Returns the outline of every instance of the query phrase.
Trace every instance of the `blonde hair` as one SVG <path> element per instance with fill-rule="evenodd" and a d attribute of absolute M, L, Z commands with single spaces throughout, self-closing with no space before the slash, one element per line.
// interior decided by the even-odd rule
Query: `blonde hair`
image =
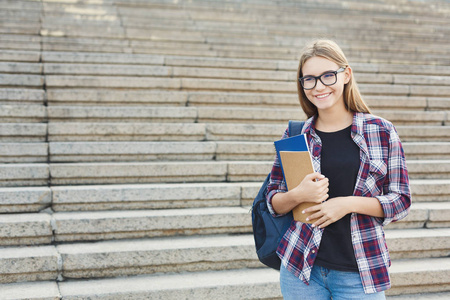
<path fill-rule="evenodd" d="M 342 50 L 334 41 L 328 40 L 316 40 L 306 45 L 302 51 L 297 74 L 297 78 L 303 77 L 302 68 L 305 62 L 312 57 L 322 57 L 334 62 L 340 67 L 349 67 L 348 62 Z M 351 77 L 348 83 L 344 87 L 343 95 L 344 97 L 344 104 L 349 111 L 370 113 L 370 109 L 363 100 L 356 82 L 351 71 Z M 297 79 L 297 87 L 300 104 L 307 117 L 309 118 L 317 114 L 317 107 L 309 101 L 304 92 L 303 88 Z"/>

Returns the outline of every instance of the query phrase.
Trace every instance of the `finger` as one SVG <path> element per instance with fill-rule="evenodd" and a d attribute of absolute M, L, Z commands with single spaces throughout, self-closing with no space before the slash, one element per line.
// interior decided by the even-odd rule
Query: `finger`
<path fill-rule="evenodd" d="M 312 226 L 314 227 L 323 228 L 321 227 L 326 221 L 327 223 L 327 218 L 324 216 L 321 217 L 321 218 L 314 222 Z M 312 219 L 313 219 L 311 215 L 310 217 Z"/>
<path fill-rule="evenodd" d="M 328 220 L 326 221 L 317 227 L 320 228 L 324 228 L 333 223 L 331 220 Z"/>
<path fill-rule="evenodd" d="M 321 207 L 321 204 L 313 206 L 312 206 L 302 211 L 302 213 L 310 213 L 318 211 L 320 211 Z"/>

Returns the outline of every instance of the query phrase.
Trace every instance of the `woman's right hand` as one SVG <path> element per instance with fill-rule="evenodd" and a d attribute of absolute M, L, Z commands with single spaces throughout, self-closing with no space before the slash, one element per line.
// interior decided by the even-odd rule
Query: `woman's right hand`
<path fill-rule="evenodd" d="M 291 190 L 292 196 L 297 200 L 299 204 L 305 202 L 310 202 L 319 204 L 328 199 L 329 184 L 329 180 L 323 175 L 317 172 L 307 175 L 298 186 Z"/>
<path fill-rule="evenodd" d="M 293 189 L 288 191 L 289 192 L 275 194 L 272 199 L 272 205 L 275 211 L 279 214 L 284 214 L 290 211 L 295 207 L 300 204 L 304 202 L 310 202 L 319 204 L 328 199 L 329 196 L 328 193 L 329 180 L 323 175 L 319 173 L 315 172 L 307 175 L 299 185 Z"/>

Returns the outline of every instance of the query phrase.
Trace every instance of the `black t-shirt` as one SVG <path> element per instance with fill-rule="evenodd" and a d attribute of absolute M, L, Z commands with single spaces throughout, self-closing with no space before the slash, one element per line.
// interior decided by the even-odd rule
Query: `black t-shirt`
<path fill-rule="evenodd" d="M 321 159 L 321 173 L 329 179 L 329 199 L 336 197 L 353 195 L 353 193 L 360 164 L 360 149 L 354 142 L 351 137 L 351 126 L 342 130 L 330 133 L 326 132 L 316 131 L 322 142 Z M 358 271 L 351 236 L 350 221 L 351 213 L 341 219 L 325 227 L 315 264 L 330 269 L 342 271 Z"/>

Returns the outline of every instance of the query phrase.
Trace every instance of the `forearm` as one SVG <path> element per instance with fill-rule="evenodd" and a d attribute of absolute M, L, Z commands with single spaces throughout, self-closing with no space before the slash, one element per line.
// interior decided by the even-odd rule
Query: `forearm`
<path fill-rule="evenodd" d="M 348 196 L 350 197 L 345 197 L 347 209 L 348 213 L 353 213 L 363 214 L 375 217 L 384 217 L 384 212 L 380 203 L 378 199 L 373 197 L 368 197 Z"/>
<path fill-rule="evenodd" d="M 294 208 L 301 203 L 294 197 L 293 197 L 291 192 L 287 192 L 283 193 L 279 193 L 275 194 L 272 198 L 272 206 L 276 213 L 279 214 L 285 214 L 289 212 Z"/>

